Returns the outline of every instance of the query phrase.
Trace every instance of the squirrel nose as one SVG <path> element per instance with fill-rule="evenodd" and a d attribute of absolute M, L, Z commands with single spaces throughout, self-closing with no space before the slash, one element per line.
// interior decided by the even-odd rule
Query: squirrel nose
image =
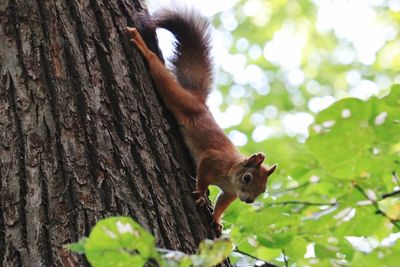
<path fill-rule="evenodd" d="M 247 203 L 252 203 L 255 201 L 253 199 L 249 198 L 248 198 L 244 201 Z"/>

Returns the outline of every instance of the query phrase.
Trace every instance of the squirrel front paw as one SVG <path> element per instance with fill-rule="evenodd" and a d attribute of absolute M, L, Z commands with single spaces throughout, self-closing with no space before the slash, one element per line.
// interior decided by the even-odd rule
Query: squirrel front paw
<path fill-rule="evenodd" d="M 205 193 L 202 193 L 198 191 L 193 191 L 192 194 L 195 200 L 195 202 L 196 206 L 197 206 L 201 207 L 205 205 L 207 201 L 207 197 Z"/>

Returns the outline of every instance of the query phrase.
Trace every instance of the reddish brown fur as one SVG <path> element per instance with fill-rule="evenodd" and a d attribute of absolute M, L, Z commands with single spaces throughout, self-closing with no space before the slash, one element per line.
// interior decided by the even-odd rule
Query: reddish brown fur
<path fill-rule="evenodd" d="M 126 28 L 131 36 L 131 40 L 141 52 L 149 64 L 150 71 L 158 91 L 168 108 L 173 112 L 181 127 L 185 140 L 197 164 L 197 183 L 196 188 L 197 204 L 204 204 L 206 200 L 206 190 L 210 184 L 216 185 L 221 188 L 221 193 L 218 197 L 213 216 L 216 223 L 220 228 L 219 220 L 222 214 L 232 201 L 238 197 L 243 201 L 250 203 L 260 194 L 265 191 L 268 176 L 272 174 L 276 166 L 269 168 L 261 165 L 265 157 L 260 152 L 247 159 L 241 155 L 233 144 L 217 124 L 205 103 L 205 92 L 199 92 L 187 90 L 180 85 L 155 54 L 149 50 L 136 29 L 132 28 Z M 251 175 L 250 183 L 245 182 L 244 175 Z"/>

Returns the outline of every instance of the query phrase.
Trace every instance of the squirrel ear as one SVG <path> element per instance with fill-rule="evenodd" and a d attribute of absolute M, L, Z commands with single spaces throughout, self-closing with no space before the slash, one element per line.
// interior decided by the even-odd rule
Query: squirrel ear
<path fill-rule="evenodd" d="M 258 153 L 254 154 L 244 162 L 244 166 L 247 167 L 259 167 L 263 162 L 265 158 L 265 155 L 261 153 Z"/>
<path fill-rule="evenodd" d="M 269 168 L 266 172 L 267 176 L 269 176 L 276 170 L 277 166 L 277 164 L 274 164 L 273 166 Z"/>

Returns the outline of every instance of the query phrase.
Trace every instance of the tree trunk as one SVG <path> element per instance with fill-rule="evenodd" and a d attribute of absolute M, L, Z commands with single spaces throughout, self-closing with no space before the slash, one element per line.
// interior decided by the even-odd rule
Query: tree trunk
<path fill-rule="evenodd" d="M 0 175 L 1 185 L 0 236 L 0 261 L 3 266 L 70 266 L 86 264 L 83 258 L 66 250 L 62 246 L 88 235 L 95 222 L 102 218 L 115 215 L 127 215 L 132 217 L 156 236 L 158 246 L 193 253 L 200 241 L 214 236 L 210 226 L 210 210 L 197 210 L 190 194 L 194 188 L 192 160 L 188 154 L 173 118 L 160 102 L 140 54 L 130 45 L 123 30 L 125 26 L 139 25 L 138 14 L 146 14 L 141 0 L 52 0 L 2 0 L 0 4 Z M 158 46 L 150 31 L 148 40 L 153 48 Z"/>

